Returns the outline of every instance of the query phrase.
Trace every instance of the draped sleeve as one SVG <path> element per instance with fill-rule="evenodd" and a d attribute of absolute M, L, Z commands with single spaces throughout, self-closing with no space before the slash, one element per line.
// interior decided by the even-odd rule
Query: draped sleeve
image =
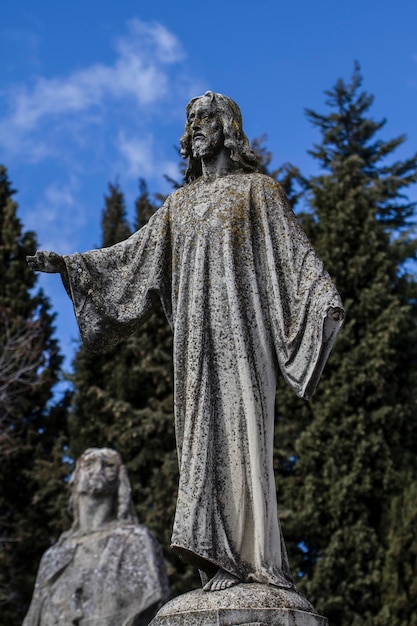
<path fill-rule="evenodd" d="M 252 204 L 257 207 L 256 216 L 258 223 L 259 242 L 261 273 L 265 287 L 264 292 L 274 344 L 280 369 L 284 377 L 298 396 L 308 399 L 313 394 L 338 333 L 342 325 L 344 315 L 342 302 L 335 286 L 293 213 L 279 184 L 262 176 L 262 185 L 252 185 Z M 340 320 L 334 320 L 331 314 L 331 309 L 340 309 Z"/>
<path fill-rule="evenodd" d="M 149 317 L 156 305 L 161 301 L 169 323 L 172 319 L 170 291 L 170 275 L 171 251 L 169 203 L 168 200 L 152 217 L 147 224 L 126 240 L 111 247 L 63 256 L 67 271 L 66 288 L 71 298 L 83 343 L 88 350 L 98 352 L 106 350 L 128 336 Z"/>

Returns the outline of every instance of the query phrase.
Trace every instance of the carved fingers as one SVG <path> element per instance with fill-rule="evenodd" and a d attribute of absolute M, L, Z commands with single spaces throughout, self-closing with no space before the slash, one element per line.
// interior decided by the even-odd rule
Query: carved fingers
<path fill-rule="evenodd" d="M 37 271 L 49 273 L 60 273 L 65 272 L 65 265 L 63 257 L 54 252 L 50 252 L 38 250 L 34 256 L 27 256 L 26 259 L 29 267 L 34 270 Z"/>

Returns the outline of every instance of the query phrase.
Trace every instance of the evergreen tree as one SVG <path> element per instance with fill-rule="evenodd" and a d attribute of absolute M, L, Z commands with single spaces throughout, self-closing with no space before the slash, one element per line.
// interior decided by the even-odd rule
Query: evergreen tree
<path fill-rule="evenodd" d="M 108 196 L 105 197 L 105 208 L 102 213 L 102 247 L 110 246 L 129 237 L 131 233 L 127 218 L 124 196 L 118 184 L 113 184 L 109 183 L 108 188 Z"/>
<path fill-rule="evenodd" d="M 36 276 L 26 265 L 26 255 L 33 255 L 37 246 L 33 232 L 24 232 L 17 216 L 17 205 L 13 200 L 14 191 L 4 167 L 0 166 L 0 434 L 0 624 L 7 626 L 20 624 L 30 600 L 38 564 L 42 554 L 59 531 L 62 520 L 61 493 L 65 469 L 62 463 L 62 453 L 65 442 L 65 403 L 51 408 L 53 386 L 58 380 L 61 362 L 57 342 L 53 335 L 53 320 L 47 300 L 41 291 L 35 292 Z"/>
<path fill-rule="evenodd" d="M 172 594 L 188 590 L 195 582 L 194 572 L 185 566 L 171 553 L 169 546 L 175 508 L 178 479 L 178 469 L 174 430 L 173 405 L 172 356 L 172 334 L 161 308 L 127 340 L 102 355 L 90 354 L 81 347 L 75 358 L 73 380 L 75 391 L 70 425 L 71 433 L 71 456 L 76 459 L 87 447 L 99 447 L 106 446 L 114 448 L 121 454 L 127 466 L 133 489 L 133 496 L 141 523 L 150 528 L 164 549 L 170 577 Z M 117 243 L 118 239 L 111 240 L 107 234 L 127 232 L 128 225 L 124 211 L 115 211 L 112 192 L 106 199 L 106 207 L 103 214 L 103 244 Z M 136 203 L 135 228 L 143 226 L 157 208 L 150 200 L 145 181 L 141 180 L 139 196 Z M 118 200 L 118 207 L 125 206 L 121 194 Z"/>
<path fill-rule="evenodd" d="M 273 158 L 272 152 L 268 150 L 265 144 L 267 136 L 263 136 L 253 139 L 250 146 L 257 156 L 259 161 L 258 170 L 261 173 L 269 176 L 281 184 L 292 208 L 296 205 L 302 193 L 297 187 L 297 183 L 300 178 L 300 173 L 297 167 L 289 163 L 285 163 L 279 167 L 272 169 L 271 165 Z"/>
<path fill-rule="evenodd" d="M 346 323 L 327 365 L 317 392 L 309 404 L 293 397 L 282 387 L 278 392 L 277 462 L 283 526 L 299 587 L 334 626 L 403 626 L 416 624 L 416 536 L 409 526 L 416 517 L 417 505 L 415 498 L 417 425 L 415 419 L 416 395 L 416 281 L 407 272 L 410 260 L 415 259 L 416 241 L 409 226 L 415 206 L 404 197 L 404 190 L 417 181 L 417 155 L 403 162 L 388 160 L 405 137 L 385 141 L 378 137 L 385 121 L 376 122 L 368 114 L 374 98 L 361 90 L 361 75 L 357 66 L 349 85 L 340 79 L 327 95 L 330 112 L 324 115 L 308 110 L 307 117 L 321 132 L 321 143 L 311 151 L 323 173 L 303 181 L 308 197 L 309 212 L 302 216 L 303 225 L 339 290 L 347 310 Z"/>

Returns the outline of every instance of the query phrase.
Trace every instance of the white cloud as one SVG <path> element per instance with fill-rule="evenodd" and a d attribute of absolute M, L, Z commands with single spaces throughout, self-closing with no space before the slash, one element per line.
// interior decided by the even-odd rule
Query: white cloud
<path fill-rule="evenodd" d="M 121 58 L 139 57 L 149 59 L 150 55 L 157 61 L 163 64 L 172 64 L 183 60 L 185 56 L 181 45 L 178 39 L 161 24 L 156 22 L 146 23 L 138 19 L 134 19 L 128 22 L 129 32 L 129 37 L 118 38 L 116 42 L 116 48 L 119 52 Z"/>
<path fill-rule="evenodd" d="M 40 136 L 38 141 L 31 141 L 32 134 L 40 131 L 43 122 L 58 126 L 58 134 L 62 133 L 62 124 L 76 115 L 79 123 L 81 114 L 99 113 L 105 108 L 116 102 L 128 100 L 140 111 L 149 110 L 150 106 L 160 101 L 169 93 L 170 87 L 169 66 L 182 60 L 184 55 L 178 39 L 162 25 L 157 23 L 146 23 L 135 19 L 129 22 L 127 35 L 118 38 L 114 45 L 116 53 L 114 62 L 110 64 L 96 63 L 76 71 L 64 77 L 37 77 L 31 85 L 18 85 L 6 93 L 10 113 L 0 121 L 0 145 L 14 153 L 21 152 L 32 160 L 38 160 L 54 152 L 54 139 L 49 128 L 49 142 Z"/>
<path fill-rule="evenodd" d="M 174 179 L 178 179 L 179 175 L 178 160 L 176 161 L 165 159 L 161 153 L 156 142 L 151 134 L 140 138 L 128 136 L 126 132 L 121 131 L 118 137 L 116 146 L 122 158 L 122 165 L 121 169 L 126 177 L 130 177 L 136 179 L 139 175 L 143 178 L 148 178 L 158 172 L 161 178 L 161 184 L 163 183 L 162 176 L 165 175 Z"/>
<path fill-rule="evenodd" d="M 151 175 L 154 170 L 154 143 L 152 135 L 142 138 L 128 137 L 125 131 L 120 131 L 118 136 L 117 147 L 124 160 L 127 168 L 123 169 L 128 176 L 137 176 L 139 171 L 144 178 Z"/>

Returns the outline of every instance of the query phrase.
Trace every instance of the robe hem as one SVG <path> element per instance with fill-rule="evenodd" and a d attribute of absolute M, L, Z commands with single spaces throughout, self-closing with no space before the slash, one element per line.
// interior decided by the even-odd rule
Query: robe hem
<path fill-rule="evenodd" d="M 289 589 L 296 589 L 295 583 L 287 578 L 282 572 L 280 575 L 284 582 L 273 582 L 257 577 L 256 573 L 252 572 L 242 578 L 241 574 L 222 565 L 211 559 L 202 556 L 192 551 L 177 544 L 171 544 L 171 548 L 175 554 L 181 558 L 185 562 L 195 566 L 206 573 L 210 579 L 213 577 L 219 569 L 221 569 L 238 578 L 243 584 L 257 583 L 270 585 L 278 588 Z"/>

